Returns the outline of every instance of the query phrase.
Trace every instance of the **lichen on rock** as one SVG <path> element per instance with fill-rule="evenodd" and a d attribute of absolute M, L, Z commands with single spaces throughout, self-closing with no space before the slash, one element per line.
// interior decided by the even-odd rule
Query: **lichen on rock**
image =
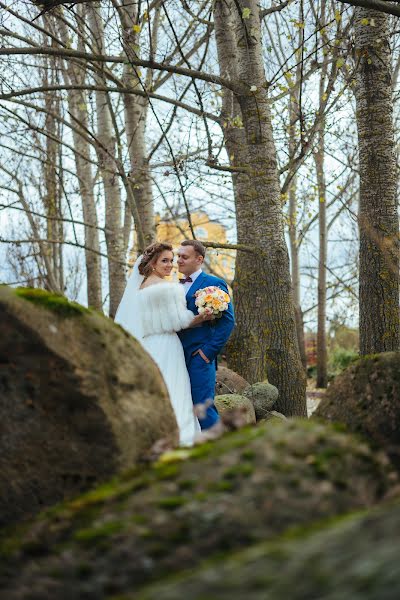
<path fill-rule="evenodd" d="M 296 529 L 274 541 L 255 545 L 241 552 L 217 559 L 198 569 L 173 578 L 167 578 L 135 595 L 136 600 L 163 600 L 217 598 L 221 600 L 264 600 L 268 598 L 276 600 L 307 600 L 313 598 L 335 600 L 398 600 L 400 585 L 400 571 L 398 567 L 398 550 L 400 546 L 400 501 L 393 504 L 384 505 L 377 509 L 330 519 L 312 526 Z"/>
<path fill-rule="evenodd" d="M 158 439 L 171 436 L 171 444 L 177 442 L 177 426 L 165 385 L 155 364 L 139 343 L 109 319 L 64 298 L 41 290 L 12 289 L 2 285 L 0 289 L 0 394 L 1 398 L 0 475 L 0 524 L 4 525 L 33 513 L 68 496 L 75 495 L 111 477 L 114 473 L 132 466 Z"/>
<path fill-rule="evenodd" d="M 138 465 L 134 470 L 87 494 L 52 509 L 18 531 L 9 532 L 0 542 L 0 586 L 7 598 L 14 599 L 25 593 L 24 599 L 67 600 L 77 597 L 98 600 L 126 595 L 136 595 L 146 584 L 197 566 L 203 561 L 269 540 L 294 526 L 304 526 L 324 518 L 375 504 L 391 489 L 396 479 L 387 460 L 358 439 L 339 430 L 333 425 L 303 420 L 275 420 L 262 425 L 247 427 L 201 446 L 167 453 L 152 466 Z"/>
<path fill-rule="evenodd" d="M 279 395 L 278 389 L 267 381 L 259 382 L 253 384 L 244 390 L 243 395 L 248 398 L 253 404 L 257 421 L 268 417 L 270 412 L 277 400 Z"/>
<path fill-rule="evenodd" d="M 388 352 L 364 357 L 360 359 L 339 375 L 329 387 L 314 416 L 345 424 L 350 431 L 361 434 L 371 443 L 378 448 L 384 449 L 396 467 L 400 470 L 400 353 Z"/>
<path fill-rule="evenodd" d="M 223 394 L 215 397 L 215 404 L 218 411 L 222 416 L 226 411 L 235 410 L 240 410 L 243 414 L 243 424 L 255 424 L 256 418 L 253 405 L 249 399 L 242 395 L 238 394 Z"/>

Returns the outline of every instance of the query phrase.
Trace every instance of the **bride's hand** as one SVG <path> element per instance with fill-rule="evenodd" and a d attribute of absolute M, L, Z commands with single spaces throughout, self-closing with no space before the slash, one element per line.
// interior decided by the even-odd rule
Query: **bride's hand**
<path fill-rule="evenodd" d="M 214 319 L 214 314 L 203 314 L 201 315 L 200 315 L 202 319 L 202 321 L 209 321 Z"/>
<path fill-rule="evenodd" d="M 190 327 L 194 327 L 195 326 L 200 325 L 205 322 L 208 321 L 212 320 L 214 317 L 213 315 L 203 314 L 199 314 L 195 316 L 191 324 L 190 323 Z"/>

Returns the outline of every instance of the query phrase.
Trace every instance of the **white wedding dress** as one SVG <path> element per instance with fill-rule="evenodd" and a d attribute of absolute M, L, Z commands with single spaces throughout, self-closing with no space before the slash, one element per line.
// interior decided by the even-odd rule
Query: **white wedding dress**
<path fill-rule="evenodd" d="M 164 379 L 175 414 L 179 430 L 180 444 L 184 446 L 189 446 L 193 444 L 195 436 L 201 430 L 198 420 L 195 416 L 192 402 L 190 381 L 186 366 L 182 345 L 176 332 L 188 327 L 194 317 L 193 313 L 187 309 L 184 288 L 178 283 L 163 282 L 140 289 L 144 277 L 139 274 L 138 267 L 141 261 L 141 256 L 136 262 L 114 320 L 141 342 L 142 345 L 157 364 Z"/>

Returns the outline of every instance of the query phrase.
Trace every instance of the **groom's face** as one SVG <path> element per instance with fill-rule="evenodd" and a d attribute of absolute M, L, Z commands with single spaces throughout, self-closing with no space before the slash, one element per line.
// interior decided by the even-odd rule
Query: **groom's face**
<path fill-rule="evenodd" d="M 196 252 L 193 246 L 179 246 L 177 253 L 178 260 L 177 261 L 179 272 L 187 276 L 189 276 L 193 273 L 200 269 L 203 261 L 203 257 Z"/>

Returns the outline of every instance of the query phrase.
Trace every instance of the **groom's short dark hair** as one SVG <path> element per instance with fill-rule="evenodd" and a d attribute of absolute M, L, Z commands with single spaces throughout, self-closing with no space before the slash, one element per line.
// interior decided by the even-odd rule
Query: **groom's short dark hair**
<path fill-rule="evenodd" d="M 198 240 L 186 240 L 182 241 L 181 246 L 192 246 L 197 254 L 202 256 L 203 258 L 205 257 L 206 249 L 204 245 Z"/>

